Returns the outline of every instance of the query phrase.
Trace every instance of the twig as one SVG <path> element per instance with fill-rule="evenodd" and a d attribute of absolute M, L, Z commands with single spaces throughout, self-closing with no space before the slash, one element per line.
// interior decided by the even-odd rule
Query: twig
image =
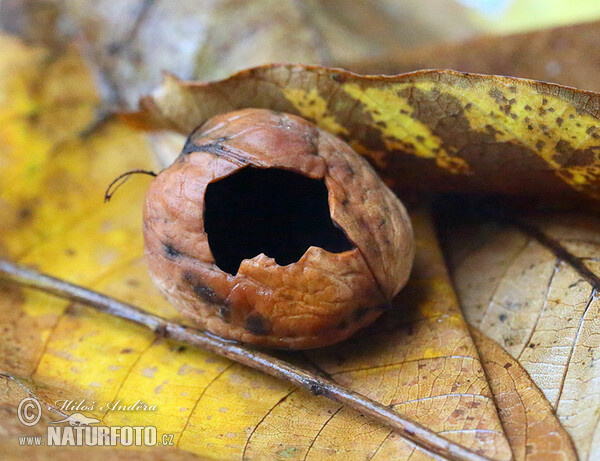
<path fill-rule="evenodd" d="M 113 195 L 119 187 L 120 187 L 128 180 L 131 175 L 136 174 L 144 174 L 156 177 L 157 175 L 155 172 L 147 170 L 140 169 L 136 169 L 125 172 L 117 177 L 110 183 L 105 192 L 104 201 L 105 203 L 111 200 Z"/>
<path fill-rule="evenodd" d="M 205 332 L 173 323 L 162 318 L 145 312 L 134 306 L 80 286 L 49 276 L 15 263 L 0 259 L 0 278 L 28 287 L 43 291 L 74 302 L 81 302 L 100 311 L 144 326 L 161 336 L 190 345 L 196 346 L 286 381 L 305 389 L 316 395 L 320 395 L 349 407 L 396 431 L 399 435 L 428 451 L 451 460 L 472 461 L 482 461 L 486 458 L 448 440 L 432 431 L 377 402 L 342 386 L 331 380 L 317 375 L 263 352 L 246 347 L 234 341 L 229 341 Z"/>

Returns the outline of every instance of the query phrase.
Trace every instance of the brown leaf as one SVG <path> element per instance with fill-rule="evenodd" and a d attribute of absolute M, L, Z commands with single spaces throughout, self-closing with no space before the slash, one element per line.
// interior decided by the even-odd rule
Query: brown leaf
<path fill-rule="evenodd" d="M 453 243 L 447 246 L 454 278 L 466 317 L 470 323 L 498 342 L 516 359 L 520 362 L 547 398 L 566 429 L 572 437 L 582 459 L 595 459 L 600 453 L 598 442 L 598 414 L 600 410 L 600 396 L 598 392 L 600 345 L 597 332 L 600 319 L 600 301 L 596 277 L 600 274 L 597 256 L 600 251 L 600 220 L 595 216 L 576 214 L 555 214 L 528 217 L 526 222 L 552 240 L 555 248 L 549 247 L 517 228 L 465 223 L 454 227 L 447 237 Z M 556 257 L 556 247 L 567 251 L 574 263 L 569 263 Z"/>
<path fill-rule="evenodd" d="M 258 107 L 295 113 L 314 121 L 323 128 L 346 139 L 358 152 L 368 156 L 385 180 L 394 187 L 414 187 L 429 191 L 458 189 L 473 192 L 489 191 L 528 195 L 574 196 L 574 190 L 598 198 L 600 193 L 600 98 L 598 94 L 532 81 L 501 77 L 457 73 L 450 71 L 425 71 L 393 77 L 362 77 L 339 70 L 297 65 L 271 65 L 243 71 L 225 80 L 212 83 L 183 82 L 168 76 L 154 95 L 142 99 L 142 111 L 125 116 L 129 121 L 150 129 L 173 129 L 185 134 L 215 114 L 245 107 Z"/>
<path fill-rule="evenodd" d="M 497 343 L 487 337 L 478 329 L 471 326 L 470 330 L 475 344 L 482 359 L 482 363 L 495 400 L 504 429 L 512 449 L 515 460 L 578 460 L 577 455 L 571 439 L 560 423 L 549 403 L 520 364 Z"/>
<path fill-rule="evenodd" d="M 91 63 L 101 76 L 103 97 L 110 102 L 126 103 L 133 109 L 139 97 L 159 85 L 162 71 L 169 71 L 183 78 L 212 79 L 221 78 L 245 68 L 273 62 L 301 62 L 307 64 L 329 64 L 343 60 L 353 60 L 446 38 L 465 38 L 475 30 L 472 19 L 458 2 L 446 0 L 430 0 L 425 8 L 419 0 L 406 0 L 400 4 L 387 0 L 354 0 L 351 8 L 343 1 L 251 0 L 214 0 L 200 4 L 183 0 L 129 0 L 121 2 L 84 0 L 4 0 L 0 9 L 0 26 L 29 40 L 53 45 L 63 41 L 76 30 L 83 39 Z"/>
<path fill-rule="evenodd" d="M 592 22 L 504 36 L 484 36 L 457 43 L 441 43 L 398 52 L 378 59 L 369 59 L 353 63 L 348 61 L 337 64 L 352 71 L 367 74 L 395 74 L 430 68 L 451 69 L 459 71 L 512 76 L 552 82 L 592 91 L 600 91 L 600 64 L 597 59 L 590 59 L 600 47 L 600 22 Z"/>

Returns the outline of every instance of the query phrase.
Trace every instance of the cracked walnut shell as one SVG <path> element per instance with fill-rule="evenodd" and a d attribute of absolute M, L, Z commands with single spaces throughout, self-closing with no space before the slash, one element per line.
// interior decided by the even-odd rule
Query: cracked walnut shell
<path fill-rule="evenodd" d="M 411 269 L 414 253 L 412 229 L 404 206 L 379 178 L 369 164 L 340 139 L 297 116 L 260 109 L 245 109 L 213 117 L 191 134 L 177 160 L 157 176 L 147 192 L 144 214 L 145 247 L 150 274 L 167 299 L 198 326 L 223 337 L 262 346 L 293 349 L 313 348 L 339 342 L 376 319 L 405 284 Z"/>

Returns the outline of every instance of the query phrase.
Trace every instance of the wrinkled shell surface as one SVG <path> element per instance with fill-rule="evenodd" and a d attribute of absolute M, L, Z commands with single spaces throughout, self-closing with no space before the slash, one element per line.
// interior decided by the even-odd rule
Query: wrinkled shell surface
<path fill-rule="evenodd" d="M 199 326 L 223 337 L 268 347 L 299 349 L 317 347 L 341 341 L 377 318 L 407 281 L 413 260 L 414 246 L 411 225 L 403 205 L 381 181 L 366 161 L 355 153 L 346 143 L 299 117 L 260 109 L 246 109 L 213 117 L 192 134 L 178 159 L 158 175 L 148 190 L 144 212 L 144 231 L 147 259 L 151 275 L 169 301 Z M 354 248 L 341 253 L 332 253 L 313 246 L 295 263 L 281 266 L 264 254 L 243 260 L 236 275 L 227 274 L 215 264 L 203 222 L 205 190 L 208 184 L 223 178 L 249 165 L 261 168 L 282 168 L 325 181 L 332 220 L 343 230 Z"/>

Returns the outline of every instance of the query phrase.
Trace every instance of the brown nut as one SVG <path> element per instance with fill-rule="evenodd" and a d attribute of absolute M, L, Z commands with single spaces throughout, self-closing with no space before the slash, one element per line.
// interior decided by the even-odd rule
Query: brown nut
<path fill-rule="evenodd" d="M 411 225 L 403 205 L 378 177 L 369 164 L 341 140 L 297 116 L 260 109 L 245 109 L 214 117 L 192 133 L 177 160 L 157 176 L 147 192 L 144 214 L 145 247 L 151 276 L 169 301 L 200 327 L 224 337 L 267 347 L 298 349 L 318 347 L 341 341 L 377 318 L 407 281 L 413 260 L 414 246 Z"/>

